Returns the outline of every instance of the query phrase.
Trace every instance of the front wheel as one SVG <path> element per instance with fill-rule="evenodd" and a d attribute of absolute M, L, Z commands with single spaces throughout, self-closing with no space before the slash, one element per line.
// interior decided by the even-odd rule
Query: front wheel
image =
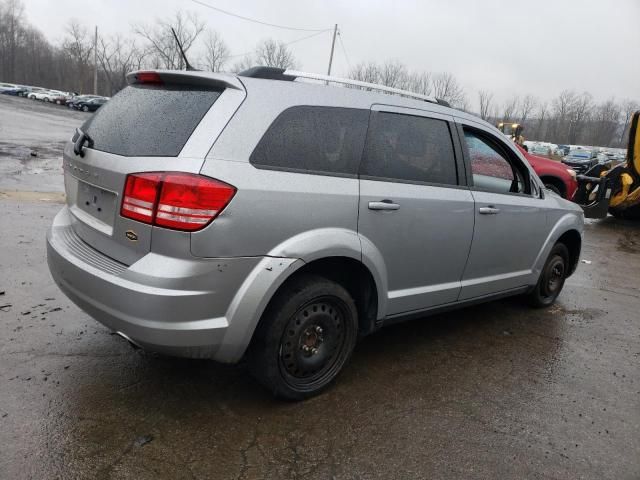
<path fill-rule="evenodd" d="M 86 106 L 83 106 L 82 109 L 84 112 L 88 112 L 89 110 L 90 109 Z"/>
<path fill-rule="evenodd" d="M 545 188 L 552 191 L 556 194 L 562 197 L 564 197 L 563 196 L 559 188 L 553 184 L 549 183 L 545 183 Z"/>
<path fill-rule="evenodd" d="M 552 249 L 546 261 L 537 284 L 533 290 L 528 294 L 528 298 L 531 305 L 537 308 L 547 307 L 554 303 L 562 289 L 567 275 L 569 271 L 569 253 L 567 247 L 561 243 L 557 243 Z"/>
<path fill-rule="evenodd" d="M 339 373 L 350 357 L 356 342 L 358 327 L 357 311 L 353 299 L 341 285 L 316 275 L 304 275 L 285 285 L 272 301 L 255 332 L 248 356 L 250 369 L 258 381 L 278 397 L 290 400 L 300 400 L 316 395 L 329 386 Z"/>

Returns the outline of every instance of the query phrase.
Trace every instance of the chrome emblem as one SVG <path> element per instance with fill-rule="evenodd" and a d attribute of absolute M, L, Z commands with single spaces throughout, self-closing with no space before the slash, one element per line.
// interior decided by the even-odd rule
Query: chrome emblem
<path fill-rule="evenodd" d="M 129 230 L 125 232 L 125 236 L 131 241 L 135 241 L 134 242 L 138 240 L 138 235 L 133 231 L 131 230 Z"/>

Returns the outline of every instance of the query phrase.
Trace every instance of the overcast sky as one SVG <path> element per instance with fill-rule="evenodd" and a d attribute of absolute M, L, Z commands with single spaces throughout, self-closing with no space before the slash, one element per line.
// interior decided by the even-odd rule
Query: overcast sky
<path fill-rule="evenodd" d="M 640 43 L 640 0 L 477 0 L 414 0 L 316 0 L 201 0 L 219 8 L 267 22 L 312 29 L 329 28 L 338 23 L 344 46 L 336 45 L 333 75 L 345 76 L 350 66 L 363 61 L 399 60 L 413 70 L 453 72 L 465 88 L 473 106 L 477 108 L 477 89 L 490 89 L 500 102 L 514 94 L 533 94 L 548 100 L 566 88 L 591 92 L 598 101 L 611 97 L 640 99 L 640 66 L 638 50 Z M 290 31 L 264 26 L 231 17 L 186 0 L 24 0 L 27 18 L 54 42 L 63 39 L 65 24 L 72 16 L 91 26 L 97 24 L 101 34 L 129 33 L 133 24 L 153 22 L 154 18 L 169 16 L 179 9 L 196 12 L 209 26 L 219 32 L 234 55 L 250 51 L 260 40 L 271 37 L 287 42 L 308 36 L 310 32 Z M 290 46 L 303 70 L 326 73 L 332 34 L 327 32 Z"/>

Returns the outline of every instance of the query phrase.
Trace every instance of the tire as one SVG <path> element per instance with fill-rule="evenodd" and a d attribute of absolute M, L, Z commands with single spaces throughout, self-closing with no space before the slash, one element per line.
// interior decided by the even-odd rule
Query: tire
<path fill-rule="evenodd" d="M 89 110 L 88 105 L 87 107 L 86 105 L 82 107 L 82 111 L 84 112 L 88 112 Z"/>
<path fill-rule="evenodd" d="M 562 290 L 569 268 L 569 252 L 566 246 L 561 243 L 557 243 L 551 250 L 540 275 L 538 282 L 535 287 L 528 295 L 529 303 L 536 308 L 542 308 L 547 307 L 553 304 Z"/>
<path fill-rule="evenodd" d="M 549 183 L 545 183 L 545 188 L 552 191 L 561 197 L 565 198 L 564 197 L 561 192 L 559 188 L 553 184 Z"/>
<path fill-rule="evenodd" d="M 45 97 L 44 99 L 45 103 L 49 103 L 51 101 L 49 99 Z"/>
<path fill-rule="evenodd" d="M 277 397 L 289 400 L 302 400 L 319 394 L 332 383 L 349 359 L 355 346 L 358 330 L 357 310 L 354 301 L 344 287 L 323 277 L 315 275 L 303 275 L 282 287 L 271 302 L 256 330 L 248 352 L 248 365 L 254 377 Z"/>

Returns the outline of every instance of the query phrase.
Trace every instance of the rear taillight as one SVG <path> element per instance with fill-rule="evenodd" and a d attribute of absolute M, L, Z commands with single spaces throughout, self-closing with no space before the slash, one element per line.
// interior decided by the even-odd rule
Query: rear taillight
<path fill-rule="evenodd" d="M 194 174 L 175 172 L 150 172 L 131 174 L 127 176 L 121 208 L 121 216 L 149 224 L 184 231 L 195 231 L 203 228 L 216 218 L 233 197 L 236 191 L 235 187 L 214 179 Z"/>

